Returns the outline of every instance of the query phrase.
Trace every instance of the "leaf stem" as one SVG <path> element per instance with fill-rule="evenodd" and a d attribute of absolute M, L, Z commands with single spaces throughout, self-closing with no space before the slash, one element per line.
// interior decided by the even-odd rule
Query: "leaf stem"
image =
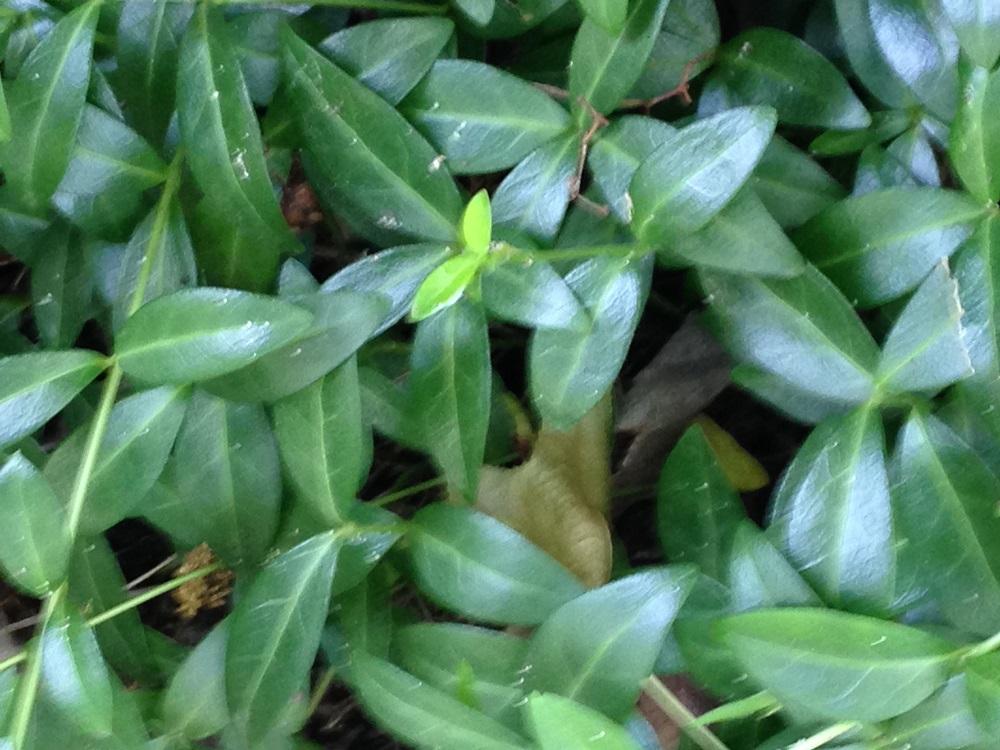
<path fill-rule="evenodd" d="M 650 676 L 643 682 L 643 690 L 665 714 L 669 718 L 697 745 L 704 750 L 728 750 L 727 746 L 708 728 L 697 723 L 697 717 L 655 676 Z"/>
<path fill-rule="evenodd" d="M 494 248 L 496 252 L 507 255 L 507 259 L 535 261 L 546 261 L 583 260 L 598 257 L 638 258 L 644 256 L 653 251 L 653 248 L 635 244 L 614 244 L 546 250 L 529 250 L 515 247 L 506 243 L 500 243 Z"/>
<path fill-rule="evenodd" d="M 788 750 L 816 750 L 821 747 L 849 732 L 855 729 L 860 725 L 856 722 L 842 722 L 832 725 L 809 737 L 800 740 L 790 745 Z"/>
<path fill-rule="evenodd" d="M 970 647 L 962 653 L 960 658 L 964 661 L 970 659 L 990 653 L 1000 648 L 1000 631 L 987 639 Z"/>
<path fill-rule="evenodd" d="M 333 681 L 336 675 L 336 667 L 330 666 L 325 671 L 317 683 L 312 693 L 311 698 L 306 713 L 307 717 L 314 714 Z"/>
<path fill-rule="evenodd" d="M 444 477 L 437 477 L 405 488 L 401 490 L 380 496 L 371 501 L 370 504 L 382 507 L 411 496 L 419 494 L 424 491 L 445 485 L 447 481 Z"/>

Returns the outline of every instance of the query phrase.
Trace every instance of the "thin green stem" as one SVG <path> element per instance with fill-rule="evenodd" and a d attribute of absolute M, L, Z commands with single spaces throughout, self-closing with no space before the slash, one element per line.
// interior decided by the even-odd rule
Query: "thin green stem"
<path fill-rule="evenodd" d="M 990 653 L 1000 648 L 1000 631 L 987 639 L 970 647 L 961 654 L 961 660 L 967 660 Z"/>
<path fill-rule="evenodd" d="M 381 507 L 434 488 L 445 485 L 447 481 L 444 477 L 437 477 L 392 493 L 385 494 L 374 499 L 369 503 Z"/>
<path fill-rule="evenodd" d="M 313 690 L 306 714 L 308 717 L 314 714 L 333 681 L 336 675 L 336 667 L 330 666 L 325 671 Z"/>
<path fill-rule="evenodd" d="M 283 5 L 305 5 L 329 7 L 336 7 L 411 13 L 434 15 L 441 15 L 448 12 L 449 7 L 446 3 L 430 4 L 405 0 L 282 0 Z M 238 4 L 244 6 L 250 6 L 254 4 L 272 4 L 274 0 L 215 0 L 216 5 Z"/>
<path fill-rule="evenodd" d="M 857 722 L 842 722 L 830 726 L 811 736 L 798 741 L 789 746 L 789 750 L 816 750 L 860 726 Z"/>
<path fill-rule="evenodd" d="M 708 728 L 697 723 L 697 718 L 656 676 L 650 676 L 643 682 L 643 690 L 670 719 L 697 745 L 704 750 L 728 750 L 727 746 Z"/>
<path fill-rule="evenodd" d="M 494 252 L 507 255 L 508 259 L 515 259 L 546 261 L 582 260 L 598 257 L 638 258 L 649 254 L 654 249 L 636 244 L 615 244 L 557 249 L 545 250 L 529 250 L 515 247 L 506 243 L 500 243 L 494 248 Z"/>

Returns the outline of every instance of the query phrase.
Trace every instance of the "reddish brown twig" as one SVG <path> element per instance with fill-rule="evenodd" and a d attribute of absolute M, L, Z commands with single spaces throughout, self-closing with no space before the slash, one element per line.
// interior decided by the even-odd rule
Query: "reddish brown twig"
<path fill-rule="evenodd" d="M 691 79 L 697 66 L 711 57 L 714 52 L 707 52 L 688 61 L 682 70 L 681 77 L 679 83 L 668 91 L 648 99 L 627 99 L 622 101 L 619 109 L 631 109 L 642 108 L 647 114 L 657 105 L 672 98 L 680 97 L 685 106 L 690 106 L 693 102 L 689 89 Z"/>

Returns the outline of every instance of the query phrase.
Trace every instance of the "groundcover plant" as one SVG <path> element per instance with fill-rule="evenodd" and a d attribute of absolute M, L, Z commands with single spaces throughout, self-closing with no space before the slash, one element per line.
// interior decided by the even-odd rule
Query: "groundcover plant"
<path fill-rule="evenodd" d="M 1000 0 L 450 0 L 187 1 L 183 0 L 3 0 L 0 4 L 0 594 L 0 747 L 9 750 L 379 748 L 446 750 L 724 748 L 922 750 L 1000 747 L 1000 78 Z"/>

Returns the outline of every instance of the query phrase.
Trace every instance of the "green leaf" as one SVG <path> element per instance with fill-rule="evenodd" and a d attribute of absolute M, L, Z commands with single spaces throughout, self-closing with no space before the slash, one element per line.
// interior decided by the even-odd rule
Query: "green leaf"
<path fill-rule="evenodd" d="M 737 612 L 746 611 L 767 607 L 794 606 L 817 606 L 821 603 L 815 593 L 759 528 L 749 520 L 743 520 L 736 529 L 731 546 L 727 581 L 730 591 L 733 610 Z"/>
<path fill-rule="evenodd" d="M 368 655 L 357 654 L 352 661 L 352 686 L 365 710 L 378 725 L 421 750 L 467 750 L 474 747 L 478 750 L 524 750 L 529 746 L 525 739 L 493 719 L 385 661 Z"/>
<path fill-rule="evenodd" d="M 530 697 L 526 706 L 527 722 L 541 750 L 566 750 L 570 748 L 592 748 L 596 750 L 639 750 L 639 746 L 624 727 L 611 721 L 602 714 L 558 695 L 536 693 Z"/>
<path fill-rule="evenodd" d="M 902 108 L 915 104 L 917 99 L 888 63 L 880 50 L 875 38 L 870 11 L 871 0 L 834 0 L 838 25 L 847 57 L 854 72 L 868 90 L 891 107 Z"/>
<path fill-rule="evenodd" d="M 1000 654 L 990 653 L 967 660 L 964 664 L 964 672 L 968 704 L 979 726 L 991 736 L 996 736 L 1000 728 Z"/>
<path fill-rule="evenodd" d="M 127 375 L 146 382 L 179 383 L 210 379 L 244 367 L 264 355 L 280 348 L 308 330 L 312 317 L 307 311 L 280 300 L 238 291 L 203 287 L 175 292 L 144 305 L 125 324 L 116 336 L 115 349 L 119 364 Z"/>
<path fill-rule="evenodd" d="M 338 32 L 319 43 L 318 48 L 341 68 L 394 105 L 398 104 L 425 76 L 453 34 L 454 24 L 446 18 L 424 17 L 382 19 L 359 24 Z"/>
<path fill-rule="evenodd" d="M 31 278 L 32 310 L 41 339 L 48 346 L 54 348 L 67 348 L 76 341 L 84 324 L 92 316 L 93 278 L 90 255 L 81 235 L 62 223 L 54 223 L 41 239 L 48 247 L 33 260 Z"/>
<path fill-rule="evenodd" d="M 496 0 L 452 0 L 453 5 L 455 5 L 460 12 L 466 16 L 474 23 L 479 26 L 484 26 L 490 22 L 496 10 Z"/>
<path fill-rule="evenodd" d="M 968 66 L 963 75 L 963 93 L 950 134 L 948 154 L 964 186 L 979 200 L 985 203 L 1000 198 L 1000 127 L 996 115 L 1000 108 L 1000 75 L 983 68 Z"/>
<path fill-rule="evenodd" d="M 987 68 L 993 68 L 1000 54 L 1000 7 L 990 0 L 942 0 L 942 7 L 956 32 L 963 50 L 977 65 Z"/>
<path fill-rule="evenodd" d="M 569 572 L 516 532 L 487 515 L 469 509 L 437 503 L 420 510 L 412 521 L 409 548 L 413 580 L 422 591 L 441 605 L 475 620 L 503 624 L 533 625 L 541 622 L 559 607 L 583 592 L 583 588 Z"/>
<path fill-rule="evenodd" d="M 381 333 L 401 319 L 411 307 L 414 296 L 425 278 L 451 254 L 451 248 L 438 245 L 423 244 L 393 248 L 366 257 L 349 265 L 326 281 L 321 288 L 324 293 L 344 289 L 381 294 L 389 299 L 391 306 L 382 323 L 373 335 Z"/>
<path fill-rule="evenodd" d="M 215 734 L 230 722 L 224 681 L 229 622 L 225 620 L 217 625 L 187 656 L 177 669 L 163 694 L 160 710 L 165 730 L 172 734 L 180 734 L 191 740 L 198 740 Z"/>
<path fill-rule="evenodd" d="M 927 278 L 916 291 L 896 320 L 885 341 L 876 376 L 879 387 L 888 393 L 902 393 L 914 391 L 937 391 L 973 373 L 972 363 L 964 341 L 965 333 L 962 324 L 963 311 L 959 298 L 958 286 L 949 273 L 947 265 L 942 262 Z"/>
<path fill-rule="evenodd" d="M 847 405 L 863 403 L 871 396 L 873 389 L 872 373 L 878 360 L 878 349 L 864 325 L 841 293 L 814 267 L 808 266 L 803 274 L 792 279 L 773 280 L 703 272 L 700 276 L 706 295 L 712 306 L 713 318 L 725 345 L 739 361 L 751 364 L 777 378 L 782 384 L 802 393 Z"/>
<path fill-rule="evenodd" d="M 582 305 L 565 280 L 545 261 L 534 259 L 523 263 L 515 261 L 505 262 L 486 272 L 481 278 L 482 301 L 491 316 L 530 328 L 566 329 L 582 326 L 588 317 Z"/>
<path fill-rule="evenodd" d="M 344 290 L 331 293 L 317 293 L 294 300 L 298 305 L 314 314 L 311 326 L 280 348 L 257 358 L 239 370 L 205 382 L 202 386 L 214 394 L 236 401 L 276 401 L 298 391 L 321 378 L 351 356 L 371 337 L 382 322 L 388 309 L 387 300 L 380 295 L 359 293 Z"/>
<path fill-rule="evenodd" d="M 398 575 L 392 570 L 382 566 L 374 569 L 360 582 L 337 598 L 333 611 L 347 645 L 349 657 L 361 653 L 380 658 L 388 658 L 393 632 L 393 610 L 390 599 Z"/>
<path fill-rule="evenodd" d="M 997 295 L 1000 288 L 1000 268 L 997 264 L 997 249 L 1000 245 L 1000 222 L 994 217 L 982 222 L 969 242 L 956 254 L 953 264 L 963 316 L 961 321 L 964 333 L 963 340 L 970 358 L 976 380 L 985 380 L 1000 376 L 1000 342 L 997 331 Z"/>
<path fill-rule="evenodd" d="M 894 530 L 881 417 L 876 410 L 863 408 L 842 416 L 833 417 L 821 423 L 805 441 L 775 491 L 770 516 L 769 536 L 799 572 L 830 605 L 875 614 L 885 612 L 892 599 L 895 571 Z"/>
<path fill-rule="evenodd" d="M 462 297 L 467 287 L 471 284 L 482 265 L 482 257 L 472 254 L 463 254 L 447 260 L 431 272 L 422 283 L 414 298 L 410 313 L 411 320 L 418 322 L 430 317 L 439 312 L 456 304 Z"/>
<path fill-rule="evenodd" d="M 307 175 L 318 193 L 361 234 L 385 245 L 392 238 L 414 238 L 452 242 L 461 209 L 461 199 L 447 168 L 442 167 L 433 149 L 389 104 L 293 35 L 287 34 L 284 43 L 284 64 L 291 101 L 304 139 Z"/>
<path fill-rule="evenodd" d="M 17 452 L 5 462 L 0 470 L 0 524 L 7 532 L 6 542 L 0 548 L 0 561 L 7 578 L 29 594 L 40 597 L 48 593 L 65 578 L 72 543 L 67 532 L 62 508 L 57 497 L 41 474 L 21 453 Z"/>
<path fill-rule="evenodd" d="M 66 171 L 51 200 L 56 209 L 71 222 L 85 232 L 101 236 L 117 237 L 126 234 L 133 218 L 140 208 L 143 191 L 162 183 L 167 177 L 166 166 L 153 149 L 134 131 L 125 124 L 95 107 L 87 105 L 84 109 L 75 146 Z"/>
<path fill-rule="evenodd" d="M 574 42 L 569 71 L 569 91 L 573 98 L 581 98 L 598 112 L 608 113 L 615 109 L 640 77 L 660 29 L 669 0 L 637 0 L 631 3 L 626 19 L 619 32 L 609 31 L 588 15 L 580 27 Z"/>
<path fill-rule="evenodd" d="M 920 127 L 913 127 L 892 141 L 885 149 L 875 145 L 866 147 L 858 164 L 852 194 L 856 197 L 885 188 L 929 186 L 940 187 L 940 172 L 933 147 L 926 133 Z"/>
<path fill-rule="evenodd" d="M 166 463 L 187 408 L 188 395 L 185 389 L 169 386 L 140 392 L 117 403 L 112 409 L 87 487 L 80 525 L 84 534 L 96 534 L 104 531 L 128 516 L 152 487 Z M 89 423 L 79 429 L 59 446 L 46 464 L 45 473 L 59 497 L 67 503 L 72 493 L 78 468 L 82 463 L 91 427 Z"/>
<path fill-rule="evenodd" d="M 177 108 L 181 139 L 186 148 L 186 163 L 216 216 L 225 215 L 248 236 L 252 238 L 252 264 L 241 263 L 242 268 L 229 274 L 217 274 L 220 281 L 230 282 L 238 278 L 241 283 L 258 290 L 268 287 L 276 274 L 280 252 L 295 248 L 295 240 L 289 231 L 274 194 L 268 172 L 256 117 L 232 42 L 220 16 L 209 12 L 209 5 L 198 8 L 184 36 L 181 47 L 177 83 Z"/>
<path fill-rule="evenodd" d="M 991 738 L 977 724 L 971 709 L 964 676 L 960 675 L 951 678 L 940 691 L 910 711 L 892 720 L 885 729 L 893 738 L 908 744 L 915 750 L 930 750 L 934 748 L 962 748 L 981 747 L 984 742 L 987 746 Z"/>
<path fill-rule="evenodd" d="M 872 121 L 868 128 L 861 130 L 830 130 L 817 137 L 809 146 L 809 150 L 814 154 L 821 156 L 836 156 L 859 152 L 870 145 L 882 143 L 897 136 L 912 125 L 912 117 L 910 113 L 900 110 L 889 110 L 871 113 Z"/>
<path fill-rule="evenodd" d="M 754 169 L 773 133 L 775 122 L 774 110 L 758 107 L 744 107 L 730 110 L 691 124 L 664 138 L 656 151 L 645 160 L 633 178 L 630 190 L 634 203 L 633 231 L 642 242 L 652 244 L 669 241 L 701 228 L 729 202 Z"/>
<path fill-rule="evenodd" d="M 450 170 L 456 174 L 475 174 L 495 172 L 512 167 L 537 148 L 559 136 L 569 126 L 569 116 L 566 110 L 537 88 L 498 68 L 469 60 L 439 60 L 401 105 L 400 110 L 439 151 Z M 491 92 L 487 98 L 480 94 L 485 91 Z"/>
<path fill-rule="evenodd" d="M 545 423 L 558 430 L 567 430 L 593 407 L 611 387 L 620 370 L 643 309 L 648 292 L 652 267 L 651 258 L 630 259 L 598 257 L 574 268 L 566 277 L 566 283 L 584 306 L 589 316 L 584 325 L 561 329 L 540 329 L 535 332 L 529 347 L 529 370 L 532 401 Z"/>
<path fill-rule="evenodd" d="M 161 145 L 174 108 L 179 50 L 181 36 L 194 10 L 193 5 L 165 0 L 127 0 L 121 8 L 116 35 L 117 66 L 116 77 L 118 94 L 121 98 L 130 123 L 155 146 Z"/>
<path fill-rule="evenodd" d="M 743 32 L 720 48 L 717 58 L 717 70 L 730 96 L 742 104 L 770 105 L 777 111 L 778 119 L 787 124 L 848 130 L 866 128 L 872 120 L 838 69 L 817 51 L 793 35 L 777 29 L 759 28 Z"/>
<path fill-rule="evenodd" d="M 996 497 L 1000 497 L 1000 482 L 987 465 L 946 425 L 934 417 L 912 413 L 899 435 L 892 466 L 894 508 L 901 541 L 908 555 L 900 559 L 901 574 L 911 567 L 921 586 L 926 588 L 946 619 L 968 632 L 986 635 L 993 632 L 1000 613 L 1000 539 L 997 532 L 1000 522 L 995 511 Z"/>
<path fill-rule="evenodd" d="M 644 100 L 661 95 L 678 85 L 686 76 L 690 81 L 711 64 L 712 53 L 718 45 L 720 33 L 718 14 L 714 0 L 671 0 L 667 7 L 662 24 L 642 74 L 630 92 L 630 97 Z"/>
<path fill-rule="evenodd" d="M 834 611 L 804 608 L 764 610 L 737 615 L 721 621 L 718 628 L 726 643 L 738 656 L 752 679 L 772 693 L 784 704 L 837 721 L 846 719 L 869 722 L 881 721 L 908 711 L 936 691 L 947 680 L 953 646 L 937 637 L 913 628 L 887 621 Z"/>
<path fill-rule="evenodd" d="M 786 278 L 796 276 L 804 270 L 805 264 L 801 256 L 754 191 L 748 186 L 741 189 L 727 206 L 723 209 L 701 229 L 691 234 L 678 237 L 662 254 L 667 259 L 678 258 L 681 263 L 707 267 L 735 273 Z"/>
<path fill-rule="evenodd" d="M 459 229 L 459 237 L 464 246 L 466 251 L 481 256 L 487 254 L 492 237 L 492 214 L 489 193 L 484 189 L 476 193 L 467 205 L 461 218 Z"/>
<path fill-rule="evenodd" d="M 746 517 L 739 496 L 726 476 L 701 426 L 694 425 L 688 428 L 671 452 L 663 467 L 657 489 L 657 525 L 660 542 L 669 561 L 696 563 L 703 572 L 720 580 L 724 580 L 732 538 L 738 526 Z"/>
<path fill-rule="evenodd" d="M 12 128 L 9 110 L 7 103 L 4 87 L 0 84 L 0 145 L 10 140 L 12 133 Z"/>
<path fill-rule="evenodd" d="M 93 632 L 76 614 L 60 618 L 43 631 L 40 644 L 41 672 L 40 691 L 62 715 L 69 719 L 88 735 L 108 735 L 112 733 L 113 701 L 111 678 Z"/>
<path fill-rule="evenodd" d="M 652 671 L 663 641 L 694 581 L 694 569 L 688 566 L 650 568 L 588 592 L 561 607 L 544 622 L 535 633 L 525 659 L 526 689 L 562 695 L 617 720 L 623 720 L 632 710 L 640 690 L 640 684 Z"/>
<path fill-rule="evenodd" d="M 273 410 L 275 432 L 282 460 L 291 484 L 316 518 L 332 525 L 343 525 L 367 474 L 372 456 L 372 430 L 363 417 L 356 359 L 351 358 L 320 380 L 275 404 Z"/>
<path fill-rule="evenodd" d="M 316 655 L 328 606 L 339 545 L 332 533 L 324 533 L 311 538 L 267 563 L 254 579 L 231 615 L 225 661 L 226 696 L 233 715 L 245 726 L 250 737 L 262 737 L 277 724 L 286 705 L 307 677 Z"/>
<path fill-rule="evenodd" d="M 4 191 L 14 204 L 33 214 L 41 214 L 61 179 L 69 163 L 83 109 L 90 76 L 93 40 L 100 6 L 100 2 L 88 2 L 67 15 L 38 43 L 22 66 L 15 81 L 7 90 L 8 109 L 12 125 L 12 137 L 8 142 L 0 142 L 0 161 L 4 166 L 6 181 Z"/>
<path fill-rule="evenodd" d="M 544 144 L 530 154 L 504 178 L 494 194 L 492 203 L 494 227 L 503 227 L 526 233 L 545 242 L 552 241 L 558 232 L 571 198 L 571 184 L 574 180 L 579 160 L 580 135 L 570 132 Z"/>
<path fill-rule="evenodd" d="M 0 446 L 9 445 L 29 435 L 58 413 L 87 385 L 97 377 L 106 365 L 106 360 L 96 353 L 84 350 L 36 352 L 0 358 Z"/>
<path fill-rule="evenodd" d="M 984 213 L 982 205 L 957 192 L 931 188 L 890 188 L 840 202 L 821 212 L 796 232 L 793 239 L 806 256 L 860 307 L 872 307 L 894 299 L 917 286 L 940 260 L 954 252 L 971 233 L 971 223 Z"/>
<path fill-rule="evenodd" d="M 244 566 L 254 564 L 265 555 L 276 532 L 281 499 L 280 463 L 276 444 L 264 409 L 258 405 L 229 403 L 200 391 L 195 393 L 177 439 L 173 479 L 186 510 L 182 515 L 186 532 L 194 544 L 204 540 L 230 566 Z"/>
<path fill-rule="evenodd" d="M 491 367 L 487 324 L 482 308 L 473 302 L 462 301 L 421 322 L 416 331 L 412 350 L 409 392 L 414 423 L 418 424 L 423 444 L 441 467 L 446 478 L 467 498 L 474 498 L 485 448 L 490 409 Z"/>
<path fill-rule="evenodd" d="M 627 17 L 628 3 L 617 0 L 576 0 L 586 18 L 593 22 L 611 34 L 618 34 L 623 30 Z"/>

